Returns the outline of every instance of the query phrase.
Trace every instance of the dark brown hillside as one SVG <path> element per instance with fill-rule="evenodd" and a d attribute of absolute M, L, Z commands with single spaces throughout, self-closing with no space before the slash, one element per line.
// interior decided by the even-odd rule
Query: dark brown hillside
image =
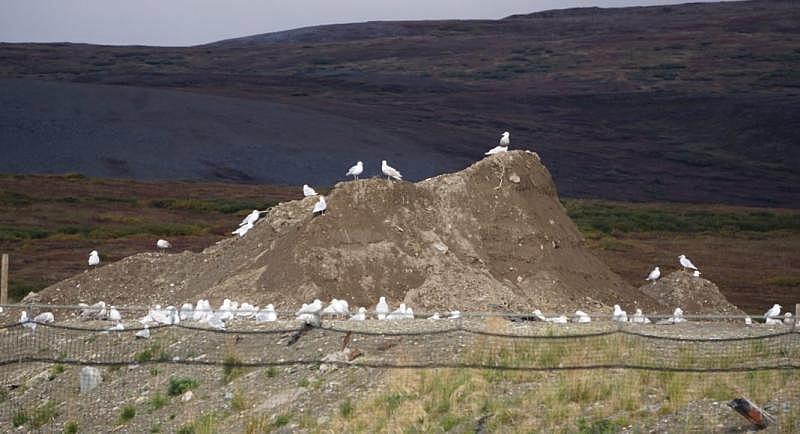
<path fill-rule="evenodd" d="M 296 184 L 311 181 L 331 185 L 340 178 L 343 164 L 356 157 L 373 167 L 385 156 L 416 180 L 465 167 L 496 141 L 501 130 L 512 131 L 512 146 L 535 149 L 549 165 L 562 195 L 634 201 L 704 202 L 789 207 L 800 205 L 800 137 L 796 125 L 800 124 L 800 4 L 793 1 L 750 1 L 633 8 L 552 11 L 497 20 L 461 21 L 377 22 L 306 28 L 187 48 L 113 47 L 72 44 L 0 44 L 0 77 L 14 79 L 0 95 L 6 95 L 0 115 L 0 139 L 3 151 L 24 148 L 35 160 L 23 153 L 0 162 L 0 172 L 78 171 L 97 176 L 214 179 Z M 40 85 L 17 79 L 67 82 L 66 87 L 49 89 L 46 102 L 32 97 Z M 172 93 L 153 97 L 162 89 L 235 97 L 231 100 L 180 98 Z M 104 158 L 59 158 L 59 145 L 93 155 L 100 151 Z M 99 103 L 109 116 L 87 116 Z M 111 85 L 123 92 L 85 86 L 90 83 Z M 160 165 L 150 162 L 153 152 L 165 155 Z M 328 125 L 343 125 L 332 135 Z M 130 152 L 147 145 L 148 152 Z M 251 105 L 235 101 L 257 100 Z"/>

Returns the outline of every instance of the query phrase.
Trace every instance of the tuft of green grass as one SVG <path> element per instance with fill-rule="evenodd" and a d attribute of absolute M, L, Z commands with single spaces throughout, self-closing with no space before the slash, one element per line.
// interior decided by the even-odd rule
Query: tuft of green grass
<path fill-rule="evenodd" d="M 64 434 L 77 434 L 79 429 L 79 425 L 77 421 L 69 421 L 64 424 L 63 433 Z"/>
<path fill-rule="evenodd" d="M 241 366 L 242 362 L 232 353 L 228 353 L 225 357 L 223 361 L 223 382 L 228 383 L 243 374 L 244 370 Z"/>
<path fill-rule="evenodd" d="M 272 423 L 271 424 L 273 428 L 278 428 L 284 426 L 288 424 L 291 418 L 291 414 L 283 414 L 276 416 Z"/>
<path fill-rule="evenodd" d="M 120 411 L 120 414 L 118 419 L 120 423 L 125 423 L 129 421 L 135 417 L 136 413 L 136 409 L 134 405 L 129 404 L 123 406 Z"/>
<path fill-rule="evenodd" d="M 233 397 L 231 400 L 231 409 L 236 412 L 241 412 L 248 408 L 249 404 L 247 400 L 242 391 L 237 389 L 234 393 Z"/>
<path fill-rule="evenodd" d="M 278 373 L 278 369 L 274 366 L 270 366 L 264 370 L 264 375 L 268 378 L 273 378 L 277 376 L 279 372 Z"/>
<path fill-rule="evenodd" d="M 214 413 L 210 413 L 201 417 L 200 419 L 188 424 L 181 426 L 176 432 L 179 434 L 214 434 L 220 431 L 216 428 L 217 422 L 217 418 Z"/>
<path fill-rule="evenodd" d="M 157 343 L 153 343 L 148 347 L 134 355 L 134 360 L 139 363 L 144 363 L 152 360 L 163 361 L 167 361 L 170 359 L 170 355 L 162 348 L 161 344 Z M 153 375 L 152 370 L 151 371 L 151 375 Z M 158 371 L 156 370 L 156 376 Z"/>
<path fill-rule="evenodd" d="M 310 382 L 309 381 L 307 378 L 302 378 L 297 382 L 298 387 L 305 387 L 305 388 L 309 387 Z"/>
<path fill-rule="evenodd" d="M 168 402 L 168 398 L 159 392 L 156 392 L 150 400 L 149 403 L 150 406 L 153 411 L 158 410 L 165 406 Z"/>
<path fill-rule="evenodd" d="M 353 406 L 351 401 L 349 398 L 339 404 L 339 415 L 344 418 L 347 419 L 352 415 L 353 411 Z"/>
<path fill-rule="evenodd" d="M 31 427 L 35 428 L 39 428 L 52 421 L 58 414 L 56 408 L 56 402 L 53 400 L 49 400 L 39 406 L 31 413 L 30 420 Z"/>
<path fill-rule="evenodd" d="M 23 411 L 17 411 L 12 418 L 12 425 L 16 428 L 21 426 L 28 422 L 28 414 Z"/>
<path fill-rule="evenodd" d="M 199 385 L 198 381 L 192 378 L 182 377 L 176 377 L 172 376 L 174 377 L 170 377 L 168 384 L 168 396 L 177 396 L 181 395 L 187 391 L 195 388 Z"/>

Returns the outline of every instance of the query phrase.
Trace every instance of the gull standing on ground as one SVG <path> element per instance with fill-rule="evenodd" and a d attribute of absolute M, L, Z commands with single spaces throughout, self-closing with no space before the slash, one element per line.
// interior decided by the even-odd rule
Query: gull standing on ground
<path fill-rule="evenodd" d="M 100 264 L 100 260 L 98 250 L 94 250 L 90 252 L 90 255 L 88 261 L 88 265 L 91 266 L 96 266 Z"/>
<path fill-rule="evenodd" d="M 542 321 L 547 321 L 547 319 L 539 309 L 535 309 L 532 313 L 535 319 Z"/>
<path fill-rule="evenodd" d="M 256 319 L 255 317 L 257 323 L 266 322 L 273 322 L 277 320 L 277 315 L 274 308 L 273 304 L 268 304 L 267 307 L 256 314 Z"/>
<path fill-rule="evenodd" d="M 574 318 L 573 321 L 579 323 L 590 323 L 591 319 L 588 314 L 580 310 L 576 310 Z"/>
<path fill-rule="evenodd" d="M 239 225 L 240 226 L 244 226 L 248 224 L 252 225 L 259 219 L 261 212 L 262 211 L 254 210 L 249 214 L 247 215 Z"/>
<path fill-rule="evenodd" d="M 627 322 L 628 320 L 627 313 L 623 310 L 622 310 L 620 306 L 615 304 L 613 313 L 612 320 L 618 322 Z"/>
<path fill-rule="evenodd" d="M 375 309 L 378 320 L 384 320 L 389 312 L 389 307 L 385 299 L 385 297 L 381 296 L 377 305 Z"/>
<path fill-rule="evenodd" d="M 507 151 L 510 143 L 509 132 L 505 131 L 502 135 L 499 142 L 499 145 L 486 152 L 485 155 L 491 155 Z"/>
<path fill-rule="evenodd" d="M 405 303 L 401 303 L 399 307 L 394 311 L 389 314 L 386 318 L 388 320 L 399 320 L 406 319 L 406 305 Z"/>
<path fill-rule="evenodd" d="M 42 323 L 47 324 L 55 322 L 54 315 L 52 312 L 44 312 L 37 315 L 33 318 L 33 321 L 37 323 Z"/>
<path fill-rule="evenodd" d="M 37 325 L 37 324 L 29 319 L 27 312 L 23 310 L 21 313 L 21 316 L 19 322 L 22 323 L 23 327 L 28 328 L 34 331 Z"/>
<path fill-rule="evenodd" d="M 359 307 L 357 313 L 353 315 L 350 319 L 351 320 L 362 321 L 366 320 L 366 309 L 363 307 Z"/>
<path fill-rule="evenodd" d="M 318 201 L 314 206 L 312 212 L 313 215 L 324 215 L 325 212 L 327 208 L 326 202 L 324 196 L 319 195 L 319 199 Z"/>
<path fill-rule="evenodd" d="M 121 315 L 119 311 L 113 306 L 112 305 L 109 309 L 108 314 L 108 319 L 111 321 L 121 321 Z"/>
<path fill-rule="evenodd" d="M 359 161 L 347 171 L 346 176 L 353 176 L 354 180 L 358 180 L 358 176 L 362 174 L 363 172 L 363 161 Z"/>
<path fill-rule="evenodd" d="M 684 270 L 689 269 L 694 270 L 698 270 L 696 266 L 684 255 L 683 254 L 678 257 L 680 264 L 683 268 Z"/>
<path fill-rule="evenodd" d="M 402 180 L 402 175 L 399 171 L 388 165 L 386 160 L 382 160 L 381 170 L 383 174 L 387 176 L 387 180 L 391 178 L 400 181 Z"/>
<path fill-rule="evenodd" d="M 630 321 L 631 323 L 644 324 L 648 324 L 651 322 L 650 319 L 643 315 L 642 309 L 638 308 L 637 308 L 634 313 L 631 317 Z"/>
<path fill-rule="evenodd" d="M 768 324 L 774 324 L 782 322 L 775 317 L 780 316 L 782 306 L 778 304 L 774 304 L 773 307 L 768 310 L 764 315 L 765 323 Z"/>
<path fill-rule="evenodd" d="M 141 339 L 148 339 L 150 336 L 150 332 L 148 326 L 145 324 L 142 329 L 138 331 L 135 333 L 135 337 Z"/>
<path fill-rule="evenodd" d="M 242 237 L 251 229 L 255 226 L 251 223 L 246 223 L 231 233 L 237 235 L 241 236 Z"/>
<path fill-rule="evenodd" d="M 652 281 L 653 283 L 660 278 L 661 274 L 660 269 L 657 265 L 649 274 L 647 278 L 645 279 L 648 281 Z"/>
<path fill-rule="evenodd" d="M 306 184 L 304 184 L 302 188 L 304 196 L 305 197 L 316 196 L 317 192 L 312 188 Z"/>
<path fill-rule="evenodd" d="M 160 240 L 157 240 L 156 247 L 161 250 L 163 250 L 168 249 L 172 247 L 170 242 L 166 240 L 162 239 L 158 239 Z"/>
<path fill-rule="evenodd" d="M 793 316 L 791 312 L 786 312 L 784 315 L 783 323 L 787 325 L 792 325 L 794 324 L 794 320 Z M 33 319 L 36 320 L 36 318 Z"/>

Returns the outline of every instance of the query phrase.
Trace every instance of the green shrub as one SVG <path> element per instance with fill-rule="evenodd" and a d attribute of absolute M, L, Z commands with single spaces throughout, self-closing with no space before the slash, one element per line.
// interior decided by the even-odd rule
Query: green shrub
<path fill-rule="evenodd" d="M 63 430 L 63 434 L 77 434 L 78 432 L 79 427 L 78 422 L 74 421 L 69 421 L 65 423 Z"/>
<path fill-rule="evenodd" d="M 15 428 L 23 425 L 28 422 L 28 417 L 26 413 L 22 411 L 17 411 L 12 418 L 12 424 Z"/>
<path fill-rule="evenodd" d="M 136 414 L 136 410 L 135 406 L 129 404 L 122 407 L 120 412 L 119 419 L 120 422 L 123 423 L 127 422 L 134 418 Z"/>
<path fill-rule="evenodd" d="M 168 385 L 168 396 L 177 396 L 181 395 L 187 391 L 196 388 L 198 384 L 197 380 L 190 378 L 180 377 L 176 377 L 172 376 L 174 377 L 170 377 Z"/>
<path fill-rule="evenodd" d="M 39 428 L 53 420 L 57 415 L 56 406 L 56 402 L 52 400 L 48 400 L 43 404 L 37 407 L 32 413 L 30 419 L 30 423 L 33 428 Z"/>
<path fill-rule="evenodd" d="M 156 410 L 160 409 L 165 406 L 168 402 L 168 398 L 159 392 L 156 392 L 149 402 L 151 409 L 155 411 Z"/>

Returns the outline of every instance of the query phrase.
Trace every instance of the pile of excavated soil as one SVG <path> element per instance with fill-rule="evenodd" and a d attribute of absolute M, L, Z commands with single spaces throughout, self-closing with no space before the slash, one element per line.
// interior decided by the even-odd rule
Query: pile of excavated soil
<path fill-rule="evenodd" d="M 685 312 L 693 314 L 743 314 L 744 312 L 727 300 L 715 283 L 701 277 L 694 277 L 691 273 L 683 271 L 675 271 L 654 282 L 641 286 L 640 290 L 667 305 L 682 308 Z"/>
<path fill-rule="evenodd" d="M 379 296 L 386 296 L 393 306 L 403 300 L 418 311 L 457 310 L 572 311 L 579 308 L 595 311 L 613 304 L 669 312 L 673 303 L 662 304 L 646 293 L 633 288 L 588 251 L 577 228 L 564 211 L 549 173 L 535 152 L 513 151 L 488 157 L 461 171 L 413 183 L 376 178 L 338 183 L 327 197 L 328 210 L 324 216 L 313 217 L 311 211 L 317 197 L 287 202 L 274 207 L 243 237 L 227 238 L 199 253 L 160 254 L 141 253 L 63 281 L 44 290 L 45 301 L 64 303 L 103 301 L 117 305 L 191 302 L 207 297 L 215 305 L 225 298 L 261 304 L 272 303 L 278 308 L 293 309 L 313 299 L 345 298 L 353 306 L 374 306 Z"/>

